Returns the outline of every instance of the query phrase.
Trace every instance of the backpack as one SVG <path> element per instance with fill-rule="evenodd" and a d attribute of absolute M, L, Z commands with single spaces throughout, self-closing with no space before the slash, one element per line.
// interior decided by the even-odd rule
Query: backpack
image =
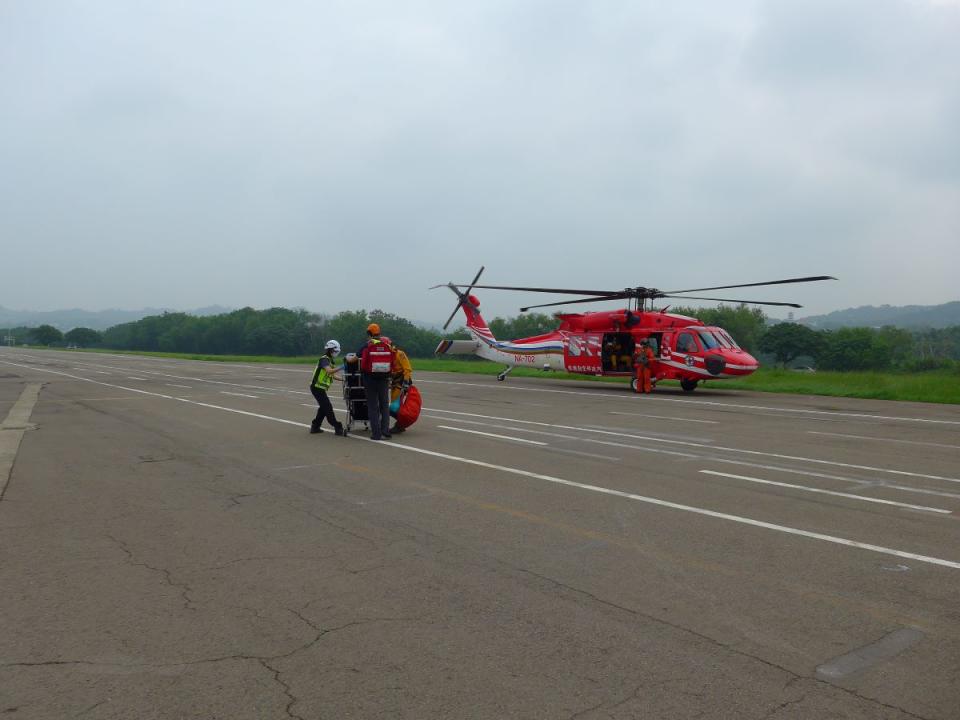
<path fill-rule="evenodd" d="M 411 386 L 402 398 L 396 415 L 397 425 L 404 429 L 415 423 L 420 414 L 422 403 L 422 399 L 419 391 L 416 386 Z"/>
<path fill-rule="evenodd" d="M 387 376 L 390 374 L 393 361 L 393 351 L 391 346 L 383 341 L 369 344 L 364 350 L 361 360 L 361 371 L 364 373 L 379 376 Z"/>

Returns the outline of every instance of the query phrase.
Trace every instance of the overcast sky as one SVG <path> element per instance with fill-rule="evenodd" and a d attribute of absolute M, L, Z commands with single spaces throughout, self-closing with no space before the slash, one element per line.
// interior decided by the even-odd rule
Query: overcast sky
<path fill-rule="evenodd" d="M 421 321 L 443 321 L 454 305 L 449 291 L 426 289 L 441 281 L 468 282 L 483 264 L 485 282 L 610 289 L 639 285 L 676 289 L 818 274 L 836 275 L 840 282 L 745 290 L 732 297 L 800 302 L 799 316 L 866 304 L 936 304 L 960 298 L 960 3 L 946 0 L 568 1 L 162 0 L 0 0 L 0 306 L 22 309 L 241 306 L 300 306 L 320 312 L 379 308 Z M 488 318 L 549 297 L 487 291 L 479 295 Z"/>

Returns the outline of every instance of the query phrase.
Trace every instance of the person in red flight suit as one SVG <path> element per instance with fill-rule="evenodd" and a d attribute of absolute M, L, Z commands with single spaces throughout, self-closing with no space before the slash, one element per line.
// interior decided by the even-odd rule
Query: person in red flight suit
<path fill-rule="evenodd" d="M 643 339 L 637 351 L 636 358 L 636 393 L 652 393 L 652 367 L 655 360 L 655 355 L 647 339 Z"/>

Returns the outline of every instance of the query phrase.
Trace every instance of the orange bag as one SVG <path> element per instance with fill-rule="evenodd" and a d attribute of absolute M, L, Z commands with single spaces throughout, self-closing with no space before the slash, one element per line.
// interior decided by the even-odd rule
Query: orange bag
<path fill-rule="evenodd" d="M 396 416 L 397 425 L 402 428 L 406 428 L 415 423 L 420 414 L 422 403 L 422 398 L 416 386 L 410 386 L 402 398 L 399 409 Z"/>

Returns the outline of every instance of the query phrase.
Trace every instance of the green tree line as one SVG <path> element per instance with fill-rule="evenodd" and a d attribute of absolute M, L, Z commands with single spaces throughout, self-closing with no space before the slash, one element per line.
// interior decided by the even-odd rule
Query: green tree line
<path fill-rule="evenodd" d="M 227 314 L 200 317 L 179 313 L 167 313 L 112 327 L 103 333 L 102 346 L 117 349 L 192 353 L 296 356 L 321 354 L 326 340 L 333 338 L 339 340 L 346 353 L 360 347 L 366 341 L 366 328 L 371 321 L 380 324 L 383 333 L 413 356 L 422 357 L 431 355 L 442 337 L 438 332 L 418 327 L 407 319 L 379 310 L 368 312 L 364 310 L 347 311 L 331 316 L 313 313 L 300 309 L 273 308 L 265 310 L 244 308 Z"/>
<path fill-rule="evenodd" d="M 917 371 L 946 368 L 960 368 L 960 326 L 911 332 L 907 330 L 890 326 L 878 328 L 855 327 L 816 331 L 795 323 L 780 323 L 767 329 L 760 338 L 757 349 L 785 368 L 798 358 L 810 358 L 817 369 L 843 371 L 875 370 L 880 371 Z"/>
<path fill-rule="evenodd" d="M 301 356 L 320 354 L 327 339 L 339 339 L 346 353 L 358 348 L 366 341 L 366 326 L 371 322 L 379 323 L 384 333 L 414 357 L 430 357 L 442 337 L 468 338 L 463 328 L 450 334 L 420 327 L 405 318 L 380 310 L 346 311 L 330 316 L 299 309 L 275 308 L 260 310 L 245 308 L 228 313 L 210 316 L 194 316 L 183 313 L 166 313 L 111 327 L 102 333 L 88 328 L 75 328 L 65 333 L 49 325 L 0 329 L 0 341 L 55 346 L 99 347 L 108 349 L 213 354 Z M 767 362 L 786 366 L 800 359 L 824 370 L 895 370 L 914 371 L 956 366 L 960 358 L 960 326 L 912 331 L 895 328 L 847 328 L 817 331 L 795 323 L 781 323 L 770 326 L 762 309 L 723 305 L 712 308 L 673 307 L 668 311 L 701 319 L 705 324 L 723 327 L 747 350 Z M 553 331 L 559 322 L 549 314 L 531 313 L 509 318 L 496 317 L 488 324 L 498 338 L 509 339 L 527 337 Z"/>

